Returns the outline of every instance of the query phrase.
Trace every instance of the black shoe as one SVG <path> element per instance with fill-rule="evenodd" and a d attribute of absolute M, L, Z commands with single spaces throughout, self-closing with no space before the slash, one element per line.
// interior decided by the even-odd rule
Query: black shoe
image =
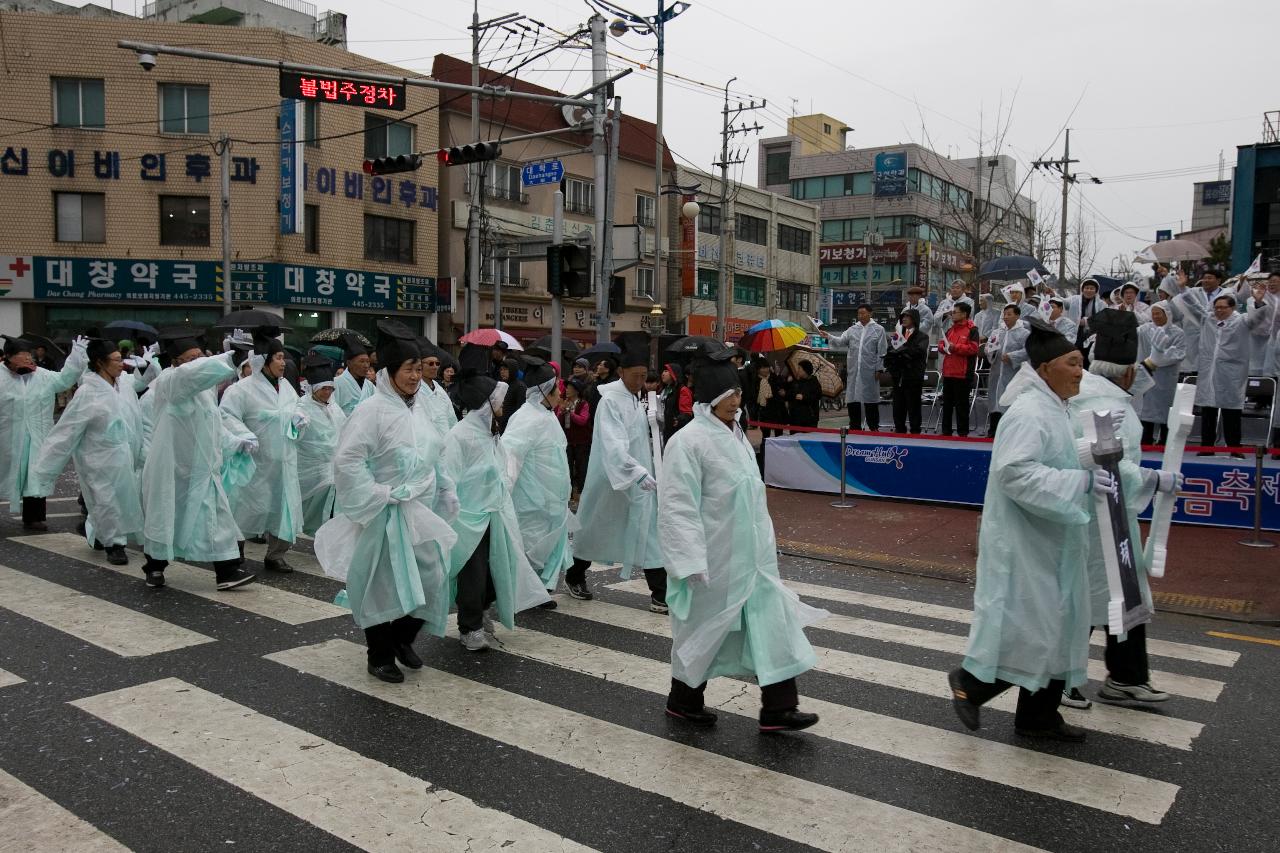
<path fill-rule="evenodd" d="M 86 536 L 87 534 L 86 524 L 83 519 L 77 523 L 76 528 L 76 533 L 81 536 Z M 97 544 L 95 541 L 95 547 Z"/>
<path fill-rule="evenodd" d="M 651 596 L 648 611 L 655 613 L 664 615 L 668 614 L 669 610 L 668 606 L 664 600 L 660 600 L 655 597 Z"/>
<path fill-rule="evenodd" d="M 593 600 L 594 596 L 589 590 L 584 580 L 582 583 L 565 583 L 569 594 L 572 598 L 580 600 Z"/>
<path fill-rule="evenodd" d="M 120 545 L 116 545 L 105 549 L 108 562 L 113 565 L 123 566 L 128 565 L 129 561 L 124 547 Z"/>
<path fill-rule="evenodd" d="M 1214 456 L 1214 452 L 1205 451 L 1201 451 L 1196 453 L 1197 457 L 1210 457 Z"/>
<path fill-rule="evenodd" d="M 278 560 L 264 560 L 264 568 L 269 571 L 286 574 L 294 572 L 294 569 L 282 559 Z"/>
<path fill-rule="evenodd" d="M 93 543 L 93 550 L 98 551 L 102 551 L 106 550 L 105 546 L 99 541 L 95 540 Z"/>
<path fill-rule="evenodd" d="M 979 729 L 980 723 L 980 710 L 981 706 L 970 701 L 960 681 L 959 670 L 953 670 L 948 675 L 948 680 L 952 693 L 953 707 L 957 716 L 965 727 L 971 731 Z"/>
<path fill-rule="evenodd" d="M 27 522 L 23 521 L 23 529 L 38 532 L 47 532 L 48 526 L 45 521 L 35 521 Z"/>
<path fill-rule="evenodd" d="M 371 662 L 367 668 L 368 672 L 380 680 L 390 683 L 402 683 L 404 680 L 404 675 L 394 663 L 386 663 L 375 666 Z"/>
<path fill-rule="evenodd" d="M 542 604 L 538 605 L 538 609 L 551 610 L 557 609 L 558 605 L 557 601 L 554 598 Z"/>
<path fill-rule="evenodd" d="M 717 722 L 717 715 L 704 709 L 697 711 L 680 710 L 673 708 L 668 704 L 665 710 L 666 715 L 697 727 L 711 727 Z"/>
<path fill-rule="evenodd" d="M 422 668 L 423 664 L 422 660 L 410 644 L 397 644 L 395 655 L 396 659 L 402 664 L 408 668 L 416 670 Z"/>
<path fill-rule="evenodd" d="M 1024 728 L 1015 726 L 1015 733 L 1023 737 L 1075 743 L 1085 742 L 1087 733 L 1084 729 L 1059 721 L 1056 725 L 1049 728 L 1037 729 Z"/>
<path fill-rule="evenodd" d="M 165 584 L 165 578 L 163 570 L 149 569 L 145 571 L 145 581 L 147 586 L 153 588 L 162 588 Z"/>
<path fill-rule="evenodd" d="M 252 542 L 256 544 L 267 544 L 267 538 L 261 534 L 256 536 L 250 537 L 248 541 Z"/>
<path fill-rule="evenodd" d="M 250 583 L 254 580 L 255 575 L 247 572 L 241 568 L 238 567 L 222 575 L 218 576 L 216 587 L 218 591 L 225 591 L 241 587 Z"/>
<path fill-rule="evenodd" d="M 813 713 L 801 712 L 796 709 L 792 709 L 784 711 L 761 711 L 759 718 L 759 729 L 761 733 L 771 733 L 785 731 L 797 731 L 809 728 L 819 721 L 818 715 Z"/>

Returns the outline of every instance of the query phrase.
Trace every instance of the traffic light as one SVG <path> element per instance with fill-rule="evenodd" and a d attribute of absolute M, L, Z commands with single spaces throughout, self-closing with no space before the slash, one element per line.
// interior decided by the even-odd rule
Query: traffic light
<path fill-rule="evenodd" d="M 501 145 L 496 142 L 479 142 L 440 150 L 437 155 L 441 165 L 446 166 L 462 165 L 495 160 L 501 154 Z"/>
<path fill-rule="evenodd" d="M 590 257 L 587 249 L 574 243 L 552 244 L 547 250 L 547 283 L 549 295 L 558 296 L 566 296 L 578 298 L 591 296 L 590 270 Z"/>
<path fill-rule="evenodd" d="M 413 171 L 418 169 L 422 164 L 422 157 L 416 153 L 391 157 L 382 157 L 363 161 L 363 171 L 367 174 L 376 176 L 381 175 Z"/>
<path fill-rule="evenodd" d="M 625 279 L 620 276 L 613 276 L 610 286 L 609 295 L 609 310 L 611 315 L 620 315 L 626 312 L 625 291 Z"/>

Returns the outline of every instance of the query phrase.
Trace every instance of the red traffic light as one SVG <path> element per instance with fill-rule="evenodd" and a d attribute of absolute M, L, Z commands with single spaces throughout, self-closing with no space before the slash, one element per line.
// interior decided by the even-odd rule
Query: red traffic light
<path fill-rule="evenodd" d="M 391 157 L 382 157 L 363 161 L 362 169 L 367 174 L 376 176 L 381 175 L 413 171 L 419 168 L 422 162 L 421 156 L 417 154 L 410 154 Z"/>

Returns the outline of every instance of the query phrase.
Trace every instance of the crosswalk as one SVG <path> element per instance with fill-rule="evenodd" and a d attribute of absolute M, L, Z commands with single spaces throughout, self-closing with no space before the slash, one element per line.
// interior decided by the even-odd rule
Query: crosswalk
<path fill-rule="evenodd" d="M 819 658 L 815 674 L 801 678 L 802 706 L 823 720 L 804 735 L 760 740 L 754 733 L 759 691 L 744 681 L 717 678 L 707 688 L 707 703 L 723 716 L 715 730 L 691 733 L 660 715 L 669 680 L 669 620 L 646 610 L 643 580 L 621 581 L 597 566 L 594 602 L 558 596 L 558 610 L 522 615 L 514 632 L 499 628 L 492 652 L 468 656 L 451 636 L 419 641 L 426 667 L 395 686 L 371 678 L 348 611 L 331 603 L 338 583 L 286 576 L 219 594 L 207 569 L 175 562 L 167 571 L 168 589 L 143 593 L 139 566 L 114 567 L 73 534 L 51 533 L 0 540 L 0 720 L 15 697 L 41 696 L 43 674 L 15 641 L 31 636 L 54 665 L 82 643 L 96 648 L 108 672 L 57 686 L 59 713 L 78 714 L 172 760 L 158 786 L 189 787 L 200 773 L 350 847 L 363 850 L 552 851 L 658 849 L 616 836 L 610 813 L 636 797 L 675 838 L 681 826 L 721 827 L 734 840 L 722 848 L 917 851 L 1055 849 L 1033 816 L 1052 812 L 1104 832 L 1141 824 L 1155 831 L 1171 819 L 1195 778 L 1186 770 L 1206 753 L 1197 744 L 1215 725 L 1235 683 L 1241 652 L 1219 646 L 1152 637 L 1153 682 L 1177 696 L 1164 708 L 1102 706 L 1063 713 L 1103 739 L 1080 748 L 1043 748 L 1011 736 L 1012 691 L 991 702 L 977 736 L 961 730 L 950 713 L 945 673 L 961 656 L 970 613 L 960 607 L 896 597 L 837 575 L 835 583 L 789 582 L 799 594 L 834 611 L 810 632 Z M 65 850 L 122 850 L 110 826 L 93 826 L 65 789 L 40 784 L 13 733 L 0 747 L 0 849 L 27 849 L 4 829 L 17 809 Z M 508 791 L 468 782 L 467 762 L 516 767 Z M 567 818 L 554 816 L 589 791 L 617 791 L 625 800 Z M 358 719 L 386 719 L 387 730 L 360 737 L 330 723 L 345 707 Z M 230 655 L 220 671 L 253 679 L 253 690 L 218 679 L 204 662 Z M 304 576 L 324 576 L 305 545 L 288 557 Z M 408 745 L 405 755 L 374 746 L 388 735 Z M 43 568 L 24 569 L 23 555 L 40 554 Z M 987 801 L 1009 804 L 1000 816 L 978 807 Z M 248 544 L 246 556 L 260 561 L 265 546 Z M 1105 675 L 1101 660 L 1093 660 L 1090 677 Z"/>

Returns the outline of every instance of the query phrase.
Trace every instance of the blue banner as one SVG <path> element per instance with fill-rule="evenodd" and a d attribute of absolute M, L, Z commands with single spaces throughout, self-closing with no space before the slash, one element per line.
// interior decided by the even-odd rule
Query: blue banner
<path fill-rule="evenodd" d="M 289 99 L 281 100 L 279 121 L 280 133 L 280 231 L 282 235 L 296 234 L 298 230 L 298 219 L 297 214 L 298 200 L 297 187 L 298 165 L 295 156 L 295 140 L 297 136 L 297 114 L 296 101 Z"/>
<path fill-rule="evenodd" d="M 908 171 L 907 164 L 907 156 L 905 150 L 896 152 L 879 152 L 874 159 L 874 197 L 890 197 L 906 195 Z"/>

